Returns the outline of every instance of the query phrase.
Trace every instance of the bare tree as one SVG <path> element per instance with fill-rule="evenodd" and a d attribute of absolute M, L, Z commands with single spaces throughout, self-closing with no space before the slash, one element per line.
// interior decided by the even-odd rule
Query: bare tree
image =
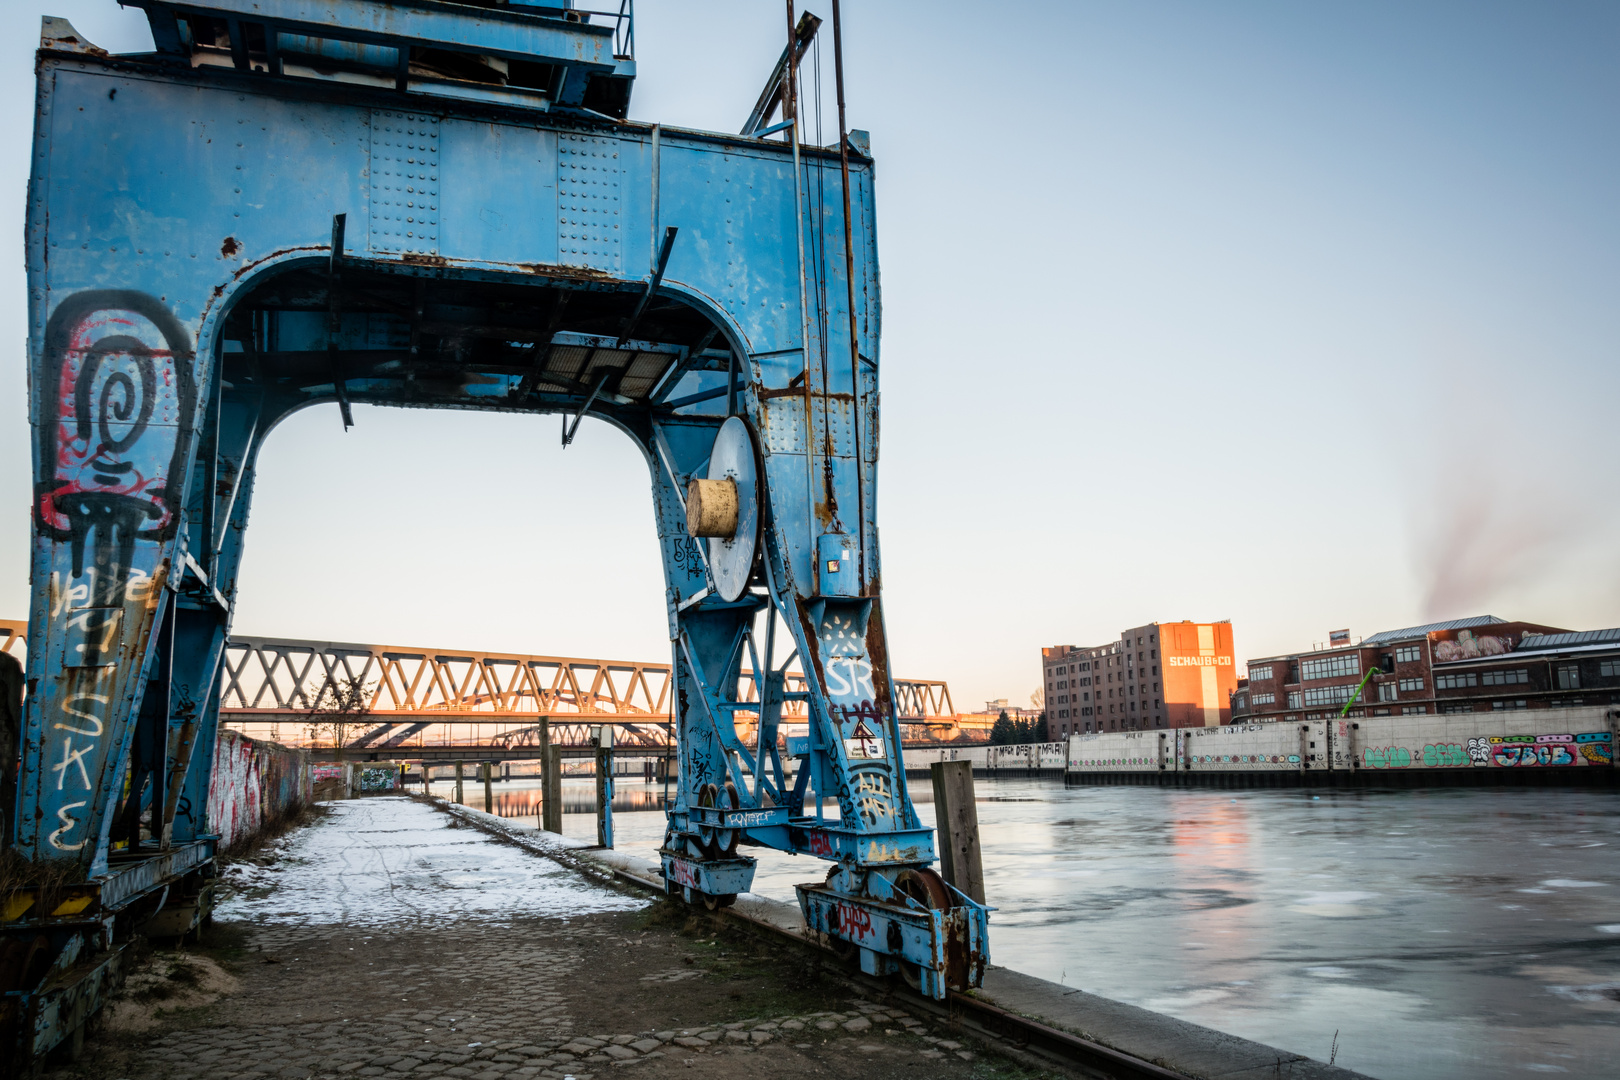
<path fill-rule="evenodd" d="M 1037 710 L 1043 709 L 1045 703 L 1044 690 L 1038 686 L 1035 691 L 1031 693 L 1030 700 L 1033 707 Z"/>
<path fill-rule="evenodd" d="M 324 739 L 330 739 L 338 761 L 342 762 L 349 731 L 369 712 L 375 685 L 354 677 L 345 675 L 328 680 L 311 708 L 306 714 L 306 730 L 311 743 L 318 746 Z"/>

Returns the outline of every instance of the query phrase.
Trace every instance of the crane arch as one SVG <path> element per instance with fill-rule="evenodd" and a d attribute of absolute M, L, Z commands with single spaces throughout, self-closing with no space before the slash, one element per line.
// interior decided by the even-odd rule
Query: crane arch
<path fill-rule="evenodd" d="M 739 840 L 829 859 L 836 873 L 800 896 L 810 925 L 860 947 L 871 971 L 907 964 L 930 994 L 976 983 L 984 958 L 985 909 L 930 878 L 935 849 L 907 794 L 885 627 L 876 523 L 879 303 L 871 159 L 862 140 L 824 149 L 758 137 L 671 129 L 622 119 L 635 66 L 595 26 L 502 7 L 475 19 L 465 4 L 336 0 L 312 8 L 289 0 L 133 0 L 153 21 L 156 54 L 112 57 L 50 19 L 42 43 L 27 232 L 34 478 L 31 611 L 21 781 L 8 839 L 31 860 L 65 863 L 92 882 L 143 852 L 181 869 L 213 857 L 204 807 L 219 706 L 217 688 L 249 518 L 254 462 L 268 430 L 293 410 L 334 403 L 347 425 L 354 403 L 563 414 L 563 441 L 585 413 L 615 424 L 643 448 L 663 559 L 681 772 L 662 857 L 669 889 L 716 903 L 747 889 L 754 869 Z M 507 83 L 417 73 L 417 58 L 451 53 L 510 62 Z M 734 723 L 743 661 L 760 679 L 758 740 L 744 744 Z M 810 715 L 808 737 L 779 753 L 777 722 L 790 694 Z M 292 40 L 321 54 L 301 68 L 275 47 Z M 803 671 L 803 689 L 785 688 L 790 664 Z"/>

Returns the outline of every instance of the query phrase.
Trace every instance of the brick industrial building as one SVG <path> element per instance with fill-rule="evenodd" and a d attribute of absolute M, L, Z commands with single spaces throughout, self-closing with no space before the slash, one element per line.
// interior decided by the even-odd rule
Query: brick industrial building
<path fill-rule="evenodd" d="M 1236 685 L 1232 630 L 1230 622 L 1151 624 L 1125 630 L 1118 641 L 1095 647 L 1059 646 L 1042 649 L 1043 683 L 1049 732 L 1054 739 L 1077 733 L 1215 725 L 1230 722 L 1230 697 Z"/>
<path fill-rule="evenodd" d="M 1481 616 L 1378 633 L 1357 643 L 1248 661 L 1248 682 L 1232 693 L 1233 722 L 1314 720 L 1338 715 L 1369 671 L 1373 672 L 1349 716 L 1375 716 L 1497 711 L 1620 703 L 1620 629 L 1573 632 L 1549 626 Z"/>

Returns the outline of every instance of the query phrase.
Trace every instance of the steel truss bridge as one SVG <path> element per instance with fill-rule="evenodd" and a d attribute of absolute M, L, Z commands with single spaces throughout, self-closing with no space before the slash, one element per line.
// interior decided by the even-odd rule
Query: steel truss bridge
<path fill-rule="evenodd" d="M 541 743 L 541 721 L 545 720 L 551 744 L 582 752 L 590 745 L 589 728 L 612 723 L 617 747 L 665 753 L 671 748 L 671 664 L 259 637 L 233 637 L 227 642 L 220 694 L 222 720 L 247 734 L 305 745 L 310 725 L 321 725 L 320 744 L 341 736 L 345 750 L 413 757 L 457 757 L 471 751 L 503 750 L 506 757 L 537 756 Z M 910 738 L 928 742 L 957 724 L 948 686 L 943 680 L 902 680 L 896 684 L 897 713 Z M 783 724 L 806 723 L 804 702 L 789 700 L 783 707 Z M 751 670 L 741 671 L 741 701 L 758 701 Z M 758 716 L 740 711 L 739 730 L 751 743 Z M 802 674 L 788 674 L 787 692 L 804 692 Z"/>
<path fill-rule="evenodd" d="M 227 643 L 220 690 L 220 719 L 248 735 L 308 746 L 310 725 L 322 725 L 324 737 L 312 741 L 330 750 L 333 736 L 341 733 L 346 752 L 450 760 L 478 752 L 499 751 L 505 759 L 539 757 L 542 719 L 547 722 L 550 741 L 572 757 L 590 751 L 590 727 L 612 723 L 620 750 L 665 753 L 670 749 L 670 664 L 261 637 L 233 637 Z M 948 685 L 944 680 L 901 680 L 896 683 L 896 709 L 909 741 L 932 742 L 958 725 Z M 0 619 L 0 652 L 22 653 L 26 645 L 27 622 Z M 340 716 L 331 710 L 346 687 L 363 694 L 362 707 Z M 805 724 L 804 702 L 784 702 L 783 724 Z M 757 715 L 739 711 L 738 729 L 753 746 Z M 742 669 L 742 701 L 758 701 L 751 670 Z M 785 687 L 790 693 L 804 691 L 802 673 L 789 673 Z"/>

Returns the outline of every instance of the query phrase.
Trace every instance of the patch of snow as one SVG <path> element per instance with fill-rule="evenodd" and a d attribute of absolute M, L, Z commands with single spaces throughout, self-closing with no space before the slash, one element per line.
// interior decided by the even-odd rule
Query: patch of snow
<path fill-rule="evenodd" d="M 478 920 L 500 922 L 523 916 L 560 917 L 641 908 L 647 902 L 591 883 L 575 871 L 496 840 L 472 827 L 450 828 L 450 817 L 407 798 L 376 796 L 332 803 L 326 819 L 292 836 L 276 869 L 241 864 L 231 883 L 256 890 L 269 886 L 268 895 L 252 896 L 239 891 L 218 905 L 219 916 L 271 925 L 323 925 L 375 926 L 404 921 Z"/>

